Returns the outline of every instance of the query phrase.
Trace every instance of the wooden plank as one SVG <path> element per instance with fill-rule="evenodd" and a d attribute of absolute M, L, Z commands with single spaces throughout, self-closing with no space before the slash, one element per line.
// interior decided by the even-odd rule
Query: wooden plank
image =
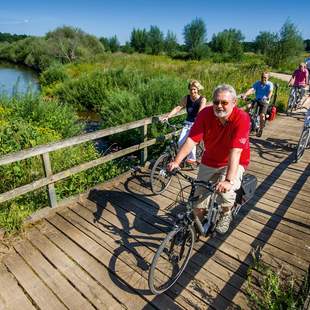
<path fill-rule="evenodd" d="M 145 234 L 139 230 L 135 229 L 134 223 L 136 223 L 138 227 L 148 226 L 145 222 L 143 225 L 143 219 L 146 217 L 141 218 L 141 224 L 138 223 L 138 219 L 136 218 L 127 211 L 122 214 L 118 211 L 113 212 L 113 207 L 109 208 L 107 204 L 105 210 L 109 210 L 109 212 L 105 212 L 103 216 L 99 219 L 99 223 L 106 223 L 106 221 L 111 224 L 97 225 L 99 230 L 104 231 L 108 234 L 110 229 L 113 233 L 109 236 L 119 239 L 118 235 L 122 235 L 120 243 L 130 247 L 130 244 L 134 244 L 141 243 L 141 245 L 134 248 L 134 253 L 138 253 L 141 249 L 141 256 L 143 253 L 143 259 L 147 261 L 150 265 L 155 250 L 154 245 L 159 246 L 159 240 L 164 236 L 162 232 L 159 232 L 161 237 L 158 241 L 155 234 L 155 238 L 153 233 L 157 230 L 156 227 L 151 228 L 152 233 L 151 234 L 147 232 Z M 88 226 L 84 228 L 85 232 L 93 230 L 92 237 L 98 242 L 100 242 L 99 235 L 102 240 L 106 238 L 104 234 L 103 237 L 98 231 L 90 228 L 84 221 L 84 224 L 78 216 L 71 213 L 66 213 L 64 216 L 71 221 L 76 223 L 79 222 L 79 229 L 84 229 L 81 225 Z M 95 204 L 88 202 L 86 207 L 84 201 L 84 205 L 89 211 L 80 206 L 73 207 L 73 210 L 90 222 L 92 222 L 94 212 L 96 208 Z M 187 282 L 184 284 L 188 290 L 192 291 L 192 286 L 188 284 L 192 282 L 193 270 L 197 269 L 197 265 L 194 269 L 191 263 L 187 269 L 191 276 L 187 276 Z M 215 279 L 211 280 L 214 276 L 207 271 L 203 271 L 210 282 L 213 283 Z M 219 280 L 217 274 L 216 281 L 216 286 L 225 286 L 226 281 Z M 126 228 L 121 225 L 125 220 L 128 221 L 128 226 L 133 228 L 126 232 Z M 236 299 L 240 304 L 242 299 L 241 295 L 235 289 Z M 103 228 L 113 226 L 116 225 L 113 229 Z M 177 285 L 171 289 L 174 291 L 178 286 Z M 150 236 L 150 241 L 146 238 Z M 183 280 L 180 284 L 185 282 Z M 182 290 L 182 296 L 184 293 Z M 177 297 L 175 300 L 178 301 Z M 231 290 L 233 290 L 232 286 Z"/>
<path fill-rule="evenodd" d="M 94 309 L 94 308 L 62 275 L 46 260 L 38 250 L 33 247 L 29 241 L 25 240 L 14 246 L 14 247 L 17 252 L 22 256 L 27 263 L 44 282 L 62 302 L 66 306 L 70 309 L 76 309 L 80 308 L 87 309 Z"/>
<path fill-rule="evenodd" d="M 17 253 L 7 255 L 4 259 L 4 263 L 10 271 L 15 277 L 19 283 L 27 293 L 33 300 L 39 308 L 44 309 L 67 309 L 60 301 L 44 283 L 37 276 Z"/>
<path fill-rule="evenodd" d="M 309 239 L 309 235 L 305 233 L 299 231 L 295 229 L 289 225 L 291 223 L 287 222 L 284 223 L 280 221 L 274 216 L 266 213 L 259 212 L 258 210 L 251 210 L 248 212 L 243 209 L 240 210 L 240 215 L 242 215 L 245 211 L 246 213 L 246 217 L 251 219 L 266 226 L 271 228 L 272 229 L 283 232 L 283 233 L 293 237 L 302 241 L 303 242 Z"/>
<path fill-rule="evenodd" d="M 129 309 L 142 309 L 148 305 L 148 303 L 144 298 L 140 296 L 123 281 L 121 286 L 115 284 L 120 282 L 120 281 L 115 274 L 110 272 L 102 263 L 101 258 L 97 259 L 87 252 L 82 249 L 78 244 L 73 241 L 75 238 L 70 239 L 53 225 L 46 221 L 44 221 L 37 226 L 40 231 L 77 264 L 82 268 L 122 304 Z M 81 234 L 78 232 L 77 237 Z M 73 233 L 75 231 L 73 226 Z"/>
<path fill-rule="evenodd" d="M 35 308 L 32 303 L 25 294 L 12 275 L 12 274 L 7 271 L 4 267 L 0 265 L 0 309 L 14 310 L 17 309 L 34 310 Z"/>
<path fill-rule="evenodd" d="M 72 239 L 79 244 L 79 246 L 102 262 L 108 269 L 112 255 L 105 249 L 86 235 L 59 216 L 55 216 L 48 220 L 64 233 L 68 235 Z M 126 283 L 127 283 L 134 288 L 136 283 L 141 282 L 141 275 L 134 273 L 132 269 L 129 269 L 127 265 L 122 262 L 118 262 L 122 270 L 127 270 L 131 276 Z M 165 295 L 161 295 L 161 298 L 156 300 L 158 304 L 155 306 L 161 306 L 166 305 L 167 307 L 176 308 L 176 309 L 181 308 L 177 305 Z M 148 295 L 143 296 L 146 300 L 151 301 L 152 298 Z M 122 278 L 120 282 L 124 281 Z"/>
<path fill-rule="evenodd" d="M 275 239 L 274 242 L 277 247 L 283 248 L 296 253 L 300 253 L 306 260 L 308 256 L 310 261 L 310 256 L 308 252 L 310 247 L 305 244 L 304 240 L 301 240 L 289 235 L 288 233 L 284 233 L 279 230 L 275 230 L 252 219 L 248 217 L 244 217 L 238 225 L 238 228 L 246 229 L 250 227 L 250 229 L 261 232 L 265 235 L 266 234 Z"/>
<path fill-rule="evenodd" d="M 46 237 L 40 233 L 37 229 L 33 228 L 27 232 L 27 237 L 35 247 L 39 249 L 49 261 L 51 261 L 56 268 L 96 307 L 100 309 L 121 309 L 124 307 L 96 281 L 58 248 Z"/>
<path fill-rule="evenodd" d="M 116 263 L 114 268 L 116 271 L 118 276 L 124 280 L 128 277 L 132 277 L 131 272 L 128 274 L 128 269 L 118 268 L 119 262 L 121 260 L 131 268 L 133 272 L 139 274 L 141 277 L 139 282 L 135 282 L 134 290 L 145 292 L 146 295 L 149 291 L 147 282 L 148 274 L 148 269 L 145 268 L 150 264 L 154 254 L 154 250 L 152 250 L 159 241 L 153 239 L 142 241 L 144 240 L 136 239 L 132 236 L 137 236 L 137 232 L 131 229 L 126 234 L 126 228 L 123 227 L 118 218 L 114 217 L 115 221 L 120 225 L 118 227 L 109 222 L 100 221 L 96 224 L 93 224 L 93 214 L 81 206 L 77 207 L 80 211 L 84 210 L 88 216 L 87 220 L 74 212 L 63 212 L 62 214 L 65 219 L 74 225 L 98 243 L 116 255 L 116 259 L 111 259 Z M 190 308 L 191 304 L 199 305 L 200 308 L 205 308 L 206 304 L 194 296 L 192 296 L 190 292 L 184 291 L 181 296 L 178 293 L 178 285 L 176 285 L 167 293 L 176 303 L 185 308 Z M 153 299 L 157 302 L 158 298 Z M 151 303 L 157 304 L 152 300 Z M 151 249 L 147 247 L 151 245 Z M 228 306 L 230 304 L 225 301 Z M 120 232 L 122 232 L 121 237 Z"/>

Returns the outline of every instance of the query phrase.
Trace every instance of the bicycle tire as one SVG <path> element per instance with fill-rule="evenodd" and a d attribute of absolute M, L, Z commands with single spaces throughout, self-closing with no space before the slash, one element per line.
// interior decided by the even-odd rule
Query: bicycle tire
<path fill-rule="evenodd" d="M 295 95 L 291 93 L 289 97 L 286 111 L 287 116 L 290 116 L 292 113 L 294 107 L 295 99 Z"/>
<path fill-rule="evenodd" d="M 310 135 L 310 128 L 307 128 L 303 129 L 303 130 L 299 140 L 295 155 L 295 162 L 297 162 L 302 156 L 309 143 Z"/>
<path fill-rule="evenodd" d="M 172 176 L 171 174 L 167 172 L 166 167 L 169 162 L 172 161 L 172 155 L 169 153 L 163 153 L 156 161 L 152 169 L 150 178 L 151 188 L 152 192 L 155 194 L 160 194 L 166 190 L 170 184 L 171 182 Z"/>
<path fill-rule="evenodd" d="M 153 259 L 150 269 L 148 279 L 149 288 L 153 294 L 158 295 L 166 291 L 176 282 L 183 272 L 187 265 L 192 253 L 195 240 L 195 232 L 193 226 L 181 226 L 170 231 L 159 247 Z M 181 266 L 174 266 L 178 263 L 181 255 Z M 180 249 L 180 253 L 176 255 L 174 251 Z M 164 269 L 164 264 L 167 264 L 168 268 Z M 172 268 L 169 268 L 170 264 Z"/>

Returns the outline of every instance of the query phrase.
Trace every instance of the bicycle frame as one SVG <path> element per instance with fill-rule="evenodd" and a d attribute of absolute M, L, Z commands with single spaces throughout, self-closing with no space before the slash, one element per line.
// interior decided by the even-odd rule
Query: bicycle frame
<path fill-rule="evenodd" d="M 251 121 L 251 131 L 257 131 L 260 127 L 260 123 L 259 106 L 257 100 L 251 100 L 251 103 L 252 105 L 249 111 L 249 113 Z"/>
<path fill-rule="evenodd" d="M 187 226 L 194 225 L 196 231 L 199 235 L 206 236 L 211 232 L 212 232 L 215 227 L 221 211 L 221 207 L 216 203 L 216 199 L 215 184 L 211 182 L 200 181 L 196 180 L 189 176 L 182 173 L 179 169 L 174 173 L 181 175 L 185 179 L 190 182 L 191 186 L 191 190 L 186 207 L 186 212 L 183 214 L 179 214 L 175 226 L 178 227 L 182 225 Z M 202 223 L 198 217 L 193 211 L 193 202 L 200 197 L 195 197 L 195 190 L 200 186 L 204 187 L 207 190 L 211 192 L 211 196 L 209 202 L 208 208 L 207 215 L 204 219 L 204 223 Z"/>
<path fill-rule="evenodd" d="M 290 92 L 288 104 L 288 109 L 290 109 L 292 110 L 296 108 L 298 103 L 301 101 L 302 97 L 302 91 L 301 87 L 296 86 L 292 86 Z"/>
<path fill-rule="evenodd" d="M 308 109 L 306 114 L 305 116 L 304 123 L 300 136 L 296 151 L 295 156 L 295 162 L 296 162 L 302 157 L 305 150 L 310 144 L 310 109 Z"/>

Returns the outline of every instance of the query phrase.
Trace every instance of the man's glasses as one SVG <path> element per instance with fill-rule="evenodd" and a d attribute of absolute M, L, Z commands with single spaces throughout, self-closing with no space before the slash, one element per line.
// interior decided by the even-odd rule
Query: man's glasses
<path fill-rule="evenodd" d="M 229 101 L 214 100 L 213 103 L 214 105 L 218 106 L 220 104 L 223 106 L 227 106 L 229 103 Z"/>

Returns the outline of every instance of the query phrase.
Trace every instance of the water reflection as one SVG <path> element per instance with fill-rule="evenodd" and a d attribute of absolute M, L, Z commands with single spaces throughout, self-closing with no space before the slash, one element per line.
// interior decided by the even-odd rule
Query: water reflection
<path fill-rule="evenodd" d="M 11 64 L 7 63 L 0 63 L 0 94 L 5 94 L 10 97 L 17 93 L 26 93 L 29 89 L 33 92 L 39 91 L 39 87 L 38 78 L 35 72 L 25 67 Z"/>

